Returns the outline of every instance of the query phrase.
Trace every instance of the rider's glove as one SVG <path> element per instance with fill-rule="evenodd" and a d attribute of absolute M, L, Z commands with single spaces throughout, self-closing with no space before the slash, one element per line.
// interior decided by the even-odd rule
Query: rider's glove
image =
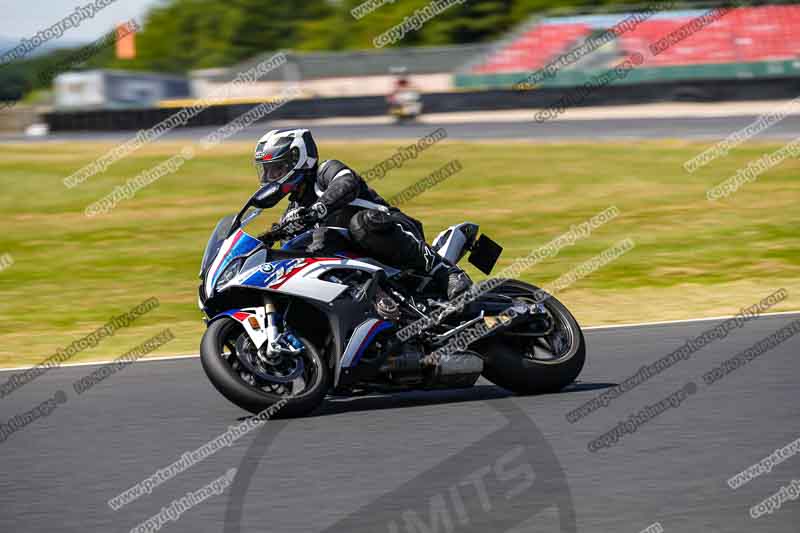
<path fill-rule="evenodd" d="M 327 214 L 327 208 L 322 202 L 318 202 L 308 207 L 298 207 L 288 211 L 282 220 L 282 224 L 285 231 L 289 233 L 298 233 L 325 218 Z"/>
<path fill-rule="evenodd" d="M 281 220 L 281 223 L 288 223 L 300 221 L 302 219 L 306 209 L 306 208 L 301 206 L 290 210 L 285 213 Z"/>
<path fill-rule="evenodd" d="M 289 226 L 295 225 L 299 227 L 307 227 L 325 218 L 327 214 L 327 208 L 322 202 L 318 202 L 308 207 L 298 207 L 287 212 L 283 219 L 283 223 Z"/>
<path fill-rule="evenodd" d="M 291 234 L 298 233 L 303 230 L 306 226 L 305 218 L 307 209 L 304 207 L 297 207 L 287 212 L 281 221 L 281 225 L 284 231 Z"/>

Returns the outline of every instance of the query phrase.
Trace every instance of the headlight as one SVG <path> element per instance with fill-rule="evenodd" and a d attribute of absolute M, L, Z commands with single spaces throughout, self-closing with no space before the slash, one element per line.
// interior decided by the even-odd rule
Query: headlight
<path fill-rule="evenodd" d="M 234 278 L 238 273 L 244 261 L 242 257 L 231 262 L 224 270 L 217 280 L 215 286 L 215 290 L 219 290 L 223 286 Z"/>

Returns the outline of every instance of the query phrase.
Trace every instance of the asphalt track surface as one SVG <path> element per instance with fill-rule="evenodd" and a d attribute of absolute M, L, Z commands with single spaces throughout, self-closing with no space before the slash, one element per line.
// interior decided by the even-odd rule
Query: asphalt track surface
<path fill-rule="evenodd" d="M 483 121 L 477 122 L 407 124 L 403 125 L 385 124 L 356 124 L 328 125 L 324 124 L 305 126 L 303 120 L 297 123 L 302 127 L 310 127 L 318 139 L 324 141 L 351 140 L 382 140 L 419 138 L 440 126 L 448 130 L 448 138 L 456 140 L 511 139 L 540 141 L 563 140 L 613 140 L 673 138 L 707 140 L 723 138 L 755 121 L 757 116 L 708 117 L 698 118 L 639 118 L 627 119 L 553 120 L 539 124 L 534 121 L 532 111 L 530 121 L 500 122 Z M 42 138 L 28 138 L 12 135 L 0 136 L 0 141 L 72 141 L 76 140 L 93 141 L 124 141 L 134 136 L 136 132 L 77 132 L 73 133 L 58 133 Z M 756 139 L 786 139 L 800 136 L 800 116 L 791 115 L 759 135 Z M 162 139 L 183 140 L 200 140 L 216 129 L 211 127 L 178 129 L 165 135 Z M 263 122 L 238 133 L 229 139 L 252 142 L 271 127 L 269 122 Z"/>
<path fill-rule="evenodd" d="M 107 500 L 212 439 L 247 415 L 217 394 L 208 383 L 196 358 L 136 364 L 118 372 L 79 397 L 71 384 L 94 369 L 90 366 L 55 369 L 0 400 L 2 421 L 25 411 L 63 389 L 68 400 L 51 413 L 12 434 L 0 446 L 0 532 L 127 532 L 177 499 L 209 483 L 232 467 L 239 469 L 232 486 L 163 526 L 162 531 L 209 532 L 285 532 L 524 531 L 639 532 L 658 521 L 667 532 L 796 532 L 800 519 L 800 501 L 786 501 L 781 508 L 754 521 L 748 514 L 751 507 L 800 477 L 800 457 L 793 457 L 735 491 L 725 484 L 730 477 L 799 437 L 800 336 L 794 337 L 712 385 L 704 385 L 701 375 L 800 316 L 796 314 L 755 319 L 575 423 L 568 423 L 564 415 L 717 323 L 708 321 L 588 330 L 588 362 L 577 384 L 560 393 L 517 398 L 483 380 L 473 389 L 350 398 L 331 398 L 316 416 L 291 420 L 272 420 L 117 511 L 110 510 Z M 658 402 L 690 381 L 698 383 L 697 392 L 610 447 L 592 454 L 586 444 L 646 405 Z M 12 374 L 1 372 L 2 383 Z"/>

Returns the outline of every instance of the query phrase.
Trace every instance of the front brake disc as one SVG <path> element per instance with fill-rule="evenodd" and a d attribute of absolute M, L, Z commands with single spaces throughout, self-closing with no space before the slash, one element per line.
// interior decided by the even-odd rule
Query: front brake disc
<path fill-rule="evenodd" d="M 287 373 L 270 373 L 268 369 L 264 367 L 258 356 L 258 351 L 252 341 L 246 334 L 242 334 L 237 341 L 236 346 L 236 354 L 239 360 L 246 369 L 258 378 L 269 382 L 285 384 L 292 382 L 302 375 L 304 371 L 304 362 L 302 356 L 293 357 L 291 362 L 294 367 Z"/>

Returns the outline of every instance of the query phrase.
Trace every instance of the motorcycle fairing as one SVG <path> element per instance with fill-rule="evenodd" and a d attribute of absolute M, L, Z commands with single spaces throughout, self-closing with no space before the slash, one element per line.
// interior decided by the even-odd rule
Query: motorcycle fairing
<path fill-rule="evenodd" d="M 233 309 L 220 313 L 212 318 L 209 322 L 210 323 L 227 316 L 232 318 L 241 324 L 250 338 L 256 346 L 256 348 L 260 348 L 268 339 L 266 324 L 266 315 L 264 307 L 252 307 L 254 308 Z M 251 317 L 258 321 L 258 329 L 254 328 L 250 322 Z"/>
<path fill-rule="evenodd" d="M 238 229 L 221 244 L 220 250 L 211 264 L 208 271 L 205 275 L 205 295 L 210 296 L 213 292 L 214 287 L 219 276 L 225 269 L 235 258 L 247 255 L 262 244 L 259 240 L 245 233 L 242 229 Z"/>
<path fill-rule="evenodd" d="M 392 327 L 393 322 L 372 318 L 361 323 L 355 330 L 350 338 L 342 356 L 340 364 L 341 368 L 351 368 L 356 366 L 367 347 L 369 346 L 379 332 Z"/>
<path fill-rule="evenodd" d="M 440 233 L 434 240 L 431 246 L 438 254 L 453 264 L 457 264 L 465 254 L 473 245 L 478 234 L 479 226 L 476 224 L 468 222 L 463 223 L 451 226 Z"/>
<path fill-rule="evenodd" d="M 392 322 L 383 320 L 376 318 L 369 318 L 361 323 L 357 326 L 348 340 L 346 346 L 342 352 L 340 357 L 337 357 L 333 383 L 337 386 L 344 381 L 349 381 L 353 379 L 352 370 L 356 368 L 363 354 L 380 332 L 388 329 L 394 326 Z"/>
<path fill-rule="evenodd" d="M 350 259 L 325 257 L 318 258 L 310 257 L 286 259 L 268 262 L 239 274 L 220 289 L 227 289 L 231 287 L 241 287 L 272 291 L 326 303 L 330 303 L 343 293 L 350 286 L 320 279 L 325 273 L 338 269 L 356 269 L 366 271 L 373 274 L 383 268 L 369 263 Z"/>

